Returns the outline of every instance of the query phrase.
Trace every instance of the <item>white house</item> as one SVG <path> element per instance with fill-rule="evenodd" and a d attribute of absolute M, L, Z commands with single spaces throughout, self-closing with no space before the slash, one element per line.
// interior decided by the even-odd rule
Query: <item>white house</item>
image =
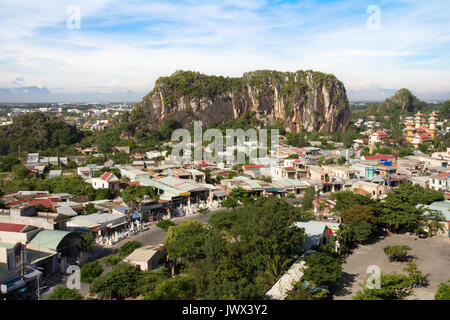
<path fill-rule="evenodd" d="M 105 172 L 101 177 L 92 179 L 92 185 L 94 189 L 112 189 L 114 190 L 118 188 L 120 180 L 114 174 L 109 172 Z"/>

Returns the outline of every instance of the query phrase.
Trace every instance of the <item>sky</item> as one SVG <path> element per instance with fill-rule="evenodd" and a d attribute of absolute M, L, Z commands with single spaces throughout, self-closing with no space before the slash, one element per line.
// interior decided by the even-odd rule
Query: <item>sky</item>
<path fill-rule="evenodd" d="M 177 70 L 193 70 L 208 74 L 238 77 L 247 71 L 262 69 L 293 71 L 310 69 L 334 74 L 344 83 L 350 98 L 384 99 L 387 92 L 406 87 L 420 97 L 430 99 L 450 99 L 450 1 L 434 0 L 367 1 L 309 0 L 294 1 L 238 0 L 211 1 L 201 0 L 160 1 L 119 0 L 60 0 L 54 1 L 0 0 L 0 88 L 14 89 L 29 86 L 46 87 L 50 92 L 63 94 L 125 92 L 129 90 L 143 94 L 150 91 L 158 77 L 170 75 Z"/>

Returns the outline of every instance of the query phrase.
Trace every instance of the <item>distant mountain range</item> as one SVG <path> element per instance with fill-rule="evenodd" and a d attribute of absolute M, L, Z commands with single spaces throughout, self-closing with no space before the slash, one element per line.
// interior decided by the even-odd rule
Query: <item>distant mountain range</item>
<path fill-rule="evenodd" d="M 29 87 L 9 88 L 0 88 L 0 103 L 39 103 L 62 102 L 137 102 L 141 100 L 146 93 L 138 93 L 130 90 L 121 92 L 103 93 L 72 93 L 74 94 L 66 93 L 53 93 L 45 87 L 41 88 L 34 86 Z"/>
<path fill-rule="evenodd" d="M 131 90 L 107 93 L 98 92 L 96 93 L 53 93 L 45 87 L 41 88 L 34 86 L 29 87 L 7 88 L 0 88 L 0 103 L 38 103 L 61 102 L 139 102 L 148 92 L 135 92 Z M 394 95 L 397 91 L 396 89 L 387 89 L 372 87 L 367 89 L 355 90 L 348 90 L 347 95 L 350 101 L 382 101 Z M 426 101 L 445 101 L 450 99 L 450 92 L 445 92 L 437 94 L 420 94 L 413 92 L 420 99 Z"/>
<path fill-rule="evenodd" d="M 380 102 L 393 96 L 398 90 L 396 89 L 387 89 L 375 87 L 370 88 L 357 90 L 347 90 L 347 95 L 350 101 L 378 101 Z M 413 91 L 412 93 L 420 99 L 424 101 L 446 101 L 450 99 L 450 92 L 446 92 L 434 93 L 423 94 L 417 93 Z"/>

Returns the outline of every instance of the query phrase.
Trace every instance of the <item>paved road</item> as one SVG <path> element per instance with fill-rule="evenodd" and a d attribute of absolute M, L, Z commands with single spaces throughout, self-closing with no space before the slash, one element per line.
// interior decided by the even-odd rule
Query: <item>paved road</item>
<path fill-rule="evenodd" d="M 450 279 L 450 239 L 445 237 L 435 237 L 424 239 L 416 238 L 413 236 L 405 234 L 406 235 L 391 235 L 372 244 L 361 246 L 355 250 L 353 254 L 349 256 L 343 266 L 343 278 L 340 282 L 340 290 L 335 294 L 334 299 L 339 300 L 351 300 L 355 293 L 363 289 L 360 285 L 365 281 L 368 275 L 366 272 L 368 266 L 373 265 L 379 266 L 382 272 L 387 273 L 396 272 L 400 274 L 406 274 L 403 270 L 407 265 L 407 262 L 389 262 L 382 248 L 389 245 L 407 245 L 411 247 L 410 255 L 414 256 L 419 269 L 423 272 L 429 282 L 428 286 L 414 289 L 414 294 L 406 299 L 411 300 L 432 300 L 437 289 L 438 284 Z"/>
<path fill-rule="evenodd" d="M 152 223 L 148 229 L 140 233 L 117 243 L 112 246 L 104 247 L 97 247 L 96 251 L 92 256 L 90 260 L 97 260 L 111 254 L 117 253 L 118 249 L 126 242 L 135 240 L 143 243 L 144 246 L 155 245 L 162 243 L 166 235 L 166 231 L 156 226 L 156 223 Z M 194 220 L 198 220 L 204 223 L 208 221 L 209 217 L 215 212 L 225 210 L 222 208 L 221 208 L 211 210 L 208 214 L 203 215 L 197 214 L 189 216 L 178 217 L 170 219 L 175 223 L 178 224 L 184 221 Z M 47 281 L 49 288 L 41 294 L 41 299 L 46 299 L 58 285 L 66 285 L 67 276 L 59 276 Z M 86 296 L 89 292 L 89 285 L 85 283 L 81 283 L 81 287 L 78 291 L 82 296 Z M 109 271 L 110 271 L 111 267 L 105 265 L 103 275 Z"/>

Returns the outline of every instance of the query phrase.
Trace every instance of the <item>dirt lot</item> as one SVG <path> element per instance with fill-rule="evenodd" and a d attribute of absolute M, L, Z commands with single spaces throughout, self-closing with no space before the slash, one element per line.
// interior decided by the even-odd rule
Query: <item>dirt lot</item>
<path fill-rule="evenodd" d="M 368 266 L 373 265 L 379 266 L 382 272 L 387 273 L 393 272 L 402 273 L 408 262 L 396 263 L 390 262 L 383 251 L 383 247 L 390 245 L 407 245 L 411 247 L 410 255 L 414 256 L 419 268 L 427 278 L 429 283 L 427 287 L 415 289 L 413 295 L 407 298 L 409 300 L 429 300 L 433 299 L 439 283 L 450 279 L 450 239 L 443 237 L 435 237 L 427 239 L 422 239 L 409 235 L 390 235 L 372 244 L 361 246 L 354 251 L 352 255 L 348 257 L 343 267 L 344 274 L 337 293 L 335 293 L 334 299 L 339 300 L 351 300 L 354 295 L 363 288 L 359 284 L 363 283 L 368 276 L 366 272 Z"/>

